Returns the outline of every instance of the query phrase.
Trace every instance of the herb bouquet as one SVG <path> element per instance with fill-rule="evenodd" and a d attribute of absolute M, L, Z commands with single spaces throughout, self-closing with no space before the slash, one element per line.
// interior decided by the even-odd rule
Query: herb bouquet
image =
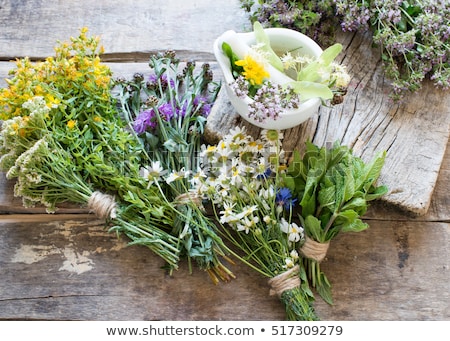
<path fill-rule="evenodd" d="M 7 179 L 16 179 L 14 195 L 22 198 L 25 207 L 32 207 L 38 204 L 45 206 L 49 213 L 55 212 L 60 204 L 69 202 L 86 206 L 99 217 L 115 227 L 111 230 L 123 231 L 134 243 L 137 239 L 165 260 L 171 268 L 177 268 L 179 259 L 178 239 L 162 230 L 171 222 L 172 216 L 166 212 L 172 212 L 171 207 L 142 185 L 142 189 L 132 194 L 136 197 L 141 193 L 140 208 L 136 211 L 137 199 L 133 206 L 125 196 L 118 202 L 113 195 L 106 193 L 112 193 L 120 198 L 124 187 L 130 192 L 131 171 L 124 172 L 124 168 L 115 166 L 115 164 L 124 162 L 123 150 L 116 144 L 106 143 L 96 139 L 87 124 L 82 131 L 70 125 L 61 126 L 58 122 L 58 111 L 54 108 L 50 110 L 41 97 L 36 97 L 24 103 L 24 107 L 31 110 L 28 116 L 20 116 L 4 121 L 0 135 L 0 150 L 3 154 L 0 159 L 0 169 L 6 172 Z M 119 129 L 112 122 L 94 123 L 103 124 L 111 130 Z M 116 130 L 115 138 L 117 142 L 123 142 Z M 108 157 L 104 157 L 103 148 L 109 152 Z M 133 189 L 139 188 L 136 183 Z M 100 183 L 108 189 L 100 187 Z M 130 152 L 126 156 L 133 156 Z M 160 212 L 151 214 L 147 212 Z"/>
<path fill-rule="evenodd" d="M 331 240 L 340 233 L 351 232 L 358 232 L 368 228 L 368 224 L 363 222 L 361 218 L 366 212 L 369 201 L 379 198 L 387 192 L 387 187 L 375 185 L 383 166 L 385 158 L 385 152 L 380 152 L 369 163 L 365 163 L 362 159 L 353 155 L 350 148 L 335 143 L 333 147 L 329 149 L 324 147 L 320 148 L 307 141 L 305 154 L 301 157 L 298 151 L 294 151 L 293 159 L 284 175 L 284 183 L 292 192 L 294 197 L 299 200 L 300 210 L 299 217 L 305 232 L 305 242 L 300 249 L 311 284 L 318 292 L 326 302 L 332 304 L 331 285 L 320 268 L 320 263 L 325 257 Z"/>
<path fill-rule="evenodd" d="M 269 283 L 271 287 L 270 294 L 278 296 L 285 306 L 287 320 L 318 320 L 312 305 L 314 298 L 309 286 L 304 267 L 297 251 L 304 238 L 303 228 L 295 220 L 294 209 L 297 199 L 293 198 L 291 192 L 282 182 L 282 174 L 286 168 L 281 147 L 282 133 L 274 130 L 263 130 L 261 138 L 256 140 L 246 134 L 244 129 L 235 128 L 216 145 L 205 147 L 202 153 L 202 170 L 204 174 L 198 186 L 198 192 L 211 200 L 221 232 L 225 238 L 235 245 L 243 262 L 269 279 Z"/>
<path fill-rule="evenodd" d="M 149 65 L 153 71 L 147 80 L 142 74 L 135 74 L 132 80 L 119 79 L 117 83 L 119 101 L 122 115 L 128 123 L 131 130 L 145 151 L 145 156 L 142 162 L 141 175 L 146 178 L 149 186 L 159 187 L 160 195 L 173 204 L 175 217 L 172 234 L 180 239 L 183 255 L 187 256 L 191 268 L 191 260 L 195 261 L 200 268 L 207 271 L 215 284 L 222 280 L 226 281 L 234 277 L 231 271 L 223 265 L 220 258 L 226 258 L 227 248 L 220 237 L 216 234 L 214 222 L 205 215 L 201 199 L 192 189 L 199 176 L 199 159 L 200 145 L 206 119 L 219 88 L 213 81 L 213 76 L 208 64 L 203 64 L 200 70 L 196 70 L 195 62 L 188 62 L 180 74 L 180 62 L 172 51 L 151 55 Z"/>
<path fill-rule="evenodd" d="M 117 118 L 115 103 L 111 96 L 111 71 L 100 62 L 98 39 L 88 37 L 84 28 L 78 38 L 72 38 L 71 43 L 61 43 L 56 49 L 56 55 L 38 63 L 31 63 L 27 58 L 17 61 L 17 68 L 12 71 L 13 78 L 7 80 L 9 85 L 0 92 L 0 116 L 5 119 L 0 134 L 0 166 L 9 178 L 16 178 L 15 195 L 22 197 L 25 205 L 43 204 L 49 212 L 54 212 L 59 204 L 67 201 L 87 205 L 114 226 L 114 230 L 124 232 L 135 243 L 144 244 L 167 261 L 171 268 L 176 268 L 179 258 L 178 239 L 163 230 L 173 222 L 172 205 L 159 197 L 156 189 L 147 189 L 146 184 L 139 175 L 140 146 Z M 119 205 L 111 194 L 119 197 Z"/>

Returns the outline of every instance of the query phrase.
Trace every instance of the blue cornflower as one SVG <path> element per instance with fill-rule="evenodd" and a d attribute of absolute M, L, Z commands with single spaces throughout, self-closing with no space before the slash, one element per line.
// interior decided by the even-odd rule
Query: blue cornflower
<path fill-rule="evenodd" d="M 292 198 L 292 194 L 289 188 L 283 187 L 284 188 L 280 188 L 276 194 L 275 201 L 277 205 L 285 209 L 290 209 L 294 206 L 297 201 L 297 199 L 296 198 Z"/>
<path fill-rule="evenodd" d="M 260 173 L 255 177 L 259 180 L 263 180 L 269 178 L 272 173 L 272 171 L 270 167 L 266 169 L 263 173 Z"/>

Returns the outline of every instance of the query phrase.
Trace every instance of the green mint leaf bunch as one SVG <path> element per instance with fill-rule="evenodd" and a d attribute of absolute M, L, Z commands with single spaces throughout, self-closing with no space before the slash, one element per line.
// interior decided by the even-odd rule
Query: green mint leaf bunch
<path fill-rule="evenodd" d="M 319 147 L 307 141 L 305 154 L 301 156 L 299 152 L 295 151 L 284 180 L 286 184 L 296 195 L 300 203 L 300 210 L 299 215 L 304 227 L 306 236 L 316 242 L 324 244 L 329 242 L 340 233 L 351 232 L 360 232 L 369 227 L 362 219 L 367 210 L 370 201 L 377 199 L 387 193 L 387 187 L 375 185 L 384 164 L 386 152 L 379 152 L 368 164 L 353 154 L 351 149 L 336 142 L 332 148 Z M 331 286 L 326 277 L 320 270 L 320 262 L 313 259 L 304 258 L 312 284 L 327 302 L 332 303 L 331 294 Z"/>

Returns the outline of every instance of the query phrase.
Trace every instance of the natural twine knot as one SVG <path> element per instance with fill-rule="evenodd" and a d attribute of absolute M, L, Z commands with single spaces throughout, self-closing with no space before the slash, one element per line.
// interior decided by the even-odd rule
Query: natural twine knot
<path fill-rule="evenodd" d="M 196 205 L 201 209 L 203 209 L 202 200 L 202 199 L 197 193 L 191 192 L 188 192 L 181 194 L 174 199 L 175 203 L 177 206 L 182 205 L 188 204 L 188 203 L 192 202 Z"/>
<path fill-rule="evenodd" d="M 116 210 L 116 203 L 114 197 L 110 195 L 97 191 L 93 192 L 88 201 L 88 208 L 96 214 L 99 218 L 104 219 L 113 219 L 117 217 Z"/>
<path fill-rule="evenodd" d="M 314 260 L 318 262 L 321 262 L 325 257 L 327 253 L 329 246 L 330 242 L 322 243 L 316 241 L 306 236 L 305 242 L 300 249 L 300 252 L 306 257 Z"/>
<path fill-rule="evenodd" d="M 298 263 L 292 268 L 268 280 L 268 282 L 271 287 L 269 294 L 272 296 L 277 295 L 280 299 L 284 291 L 292 289 L 300 286 L 299 267 Z"/>

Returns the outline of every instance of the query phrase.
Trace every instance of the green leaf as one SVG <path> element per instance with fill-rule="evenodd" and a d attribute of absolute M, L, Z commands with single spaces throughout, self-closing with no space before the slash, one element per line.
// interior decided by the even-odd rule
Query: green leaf
<path fill-rule="evenodd" d="M 317 195 L 316 191 L 321 174 L 314 175 L 315 169 L 310 169 L 306 180 L 304 192 L 300 202 L 302 209 L 302 214 L 305 216 L 314 214 L 316 209 L 316 195 Z"/>
<path fill-rule="evenodd" d="M 283 71 L 283 64 L 280 58 L 274 51 L 271 46 L 269 38 L 265 32 L 261 24 L 256 20 L 253 25 L 254 35 L 255 33 L 256 42 L 262 45 L 262 49 L 265 53 L 269 62 L 272 66 L 280 71 Z"/>
<path fill-rule="evenodd" d="M 347 167 L 345 171 L 344 190 L 344 194 L 343 201 L 346 202 L 348 201 L 354 196 L 355 192 L 355 181 L 350 167 Z"/>
<path fill-rule="evenodd" d="M 337 224 L 347 221 L 348 222 L 353 222 L 357 219 L 359 218 L 359 214 L 355 211 L 351 209 L 347 209 L 347 210 L 341 212 L 337 214 L 336 223 Z"/>
<path fill-rule="evenodd" d="M 283 182 L 285 187 L 290 188 L 288 189 L 292 192 L 295 192 L 296 190 L 296 185 L 295 178 L 287 175 L 283 177 Z"/>
<path fill-rule="evenodd" d="M 325 100 L 333 98 L 333 93 L 327 85 L 310 81 L 294 81 L 287 84 L 298 94 L 299 94 L 302 101 L 305 101 L 312 98 L 321 98 Z"/>
<path fill-rule="evenodd" d="M 334 207 L 336 202 L 335 199 L 335 193 L 336 189 L 334 185 L 331 186 L 323 188 L 319 191 L 318 198 L 319 203 L 321 207 L 327 207 L 332 211 L 334 211 Z"/>
<path fill-rule="evenodd" d="M 333 301 L 331 289 L 331 285 L 327 278 L 323 272 L 320 272 L 319 276 L 320 278 L 316 287 L 317 292 L 325 302 L 331 305 L 333 305 Z"/>
<path fill-rule="evenodd" d="M 231 47 L 228 43 L 224 42 L 222 44 L 222 50 L 229 59 L 232 60 L 233 58 L 233 52 Z"/>
<path fill-rule="evenodd" d="M 368 228 L 369 226 L 368 224 L 363 222 L 362 220 L 358 218 L 351 223 L 344 224 L 341 229 L 342 234 L 343 233 L 348 232 L 359 232 L 364 230 Z"/>
<path fill-rule="evenodd" d="M 239 66 L 234 63 L 239 59 L 235 53 L 233 51 L 231 47 L 228 43 L 224 42 L 222 44 L 222 50 L 228 58 L 229 58 L 232 72 L 234 77 L 237 78 L 244 70 L 242 66 Z"/>
<path fill-rule="evenodd" d="M 360 215 L 364 214 L 367 208 L 367 203 L 365 199 L 360 197 L 355 197 L 343 205 L 341 209 L 344 211 L 347 210 L 352 210 L 356 211 Z"/>
<path fill-rule="evenodd" d="M 365 169 L 365 173 L 363 178 L 364 182 L 363 184 L 365 192 L 368 192 L 370 187 L 375 183 L 378 178 L 380 174 L 385 161 L 386 153 L 385 151 L 379 153 L 374 157 L 370 163 L 366 165 Z"/>
<path fill-rule="evenodd" d="M 345 197 L 346 179 L 344 175 L 337 171 L 333 171 L 333 179 L 335 183 L 335 202 L 336 212 L 342 206 L 345 201 Z"/>
<path fill-rule="evenodd" d="M 337 43 L 333 45 L 324 50 L 320 56 L 319 59 L 323 64 L 323 65 L 328 66 L 332 63 L 342 50 L 343 46 L 341 44 Z"/>
<path fill-rule="evenodd" d="M 383 186 L 385 185 L 377 187 L 376 188 L 365 196 L 366 201 L 371 201 L 379 198 L 385 195 L 388 191 L 388 190 L 387 186 Z"/>
<path fill-rule="evenodd" d="M 305 226 L 304 227 L 307 234 L 309 236 L 315 240 L 319 242 L 323 242 L 322 237 L 323 239 L 323 231 L 321 225 L 321 223 L 319 219 L 312 215 L 308 215 L 305 220 L 304 222 Z"/>
<path fill-rule="evenodd" d="M 320 79 L 319 71 L 321 66 L 320 67 L 319 61 L 315 61 L 310 63 L 299 71 L 297 75 L 297 81 L 299 81 L 318 82 Z"/>

